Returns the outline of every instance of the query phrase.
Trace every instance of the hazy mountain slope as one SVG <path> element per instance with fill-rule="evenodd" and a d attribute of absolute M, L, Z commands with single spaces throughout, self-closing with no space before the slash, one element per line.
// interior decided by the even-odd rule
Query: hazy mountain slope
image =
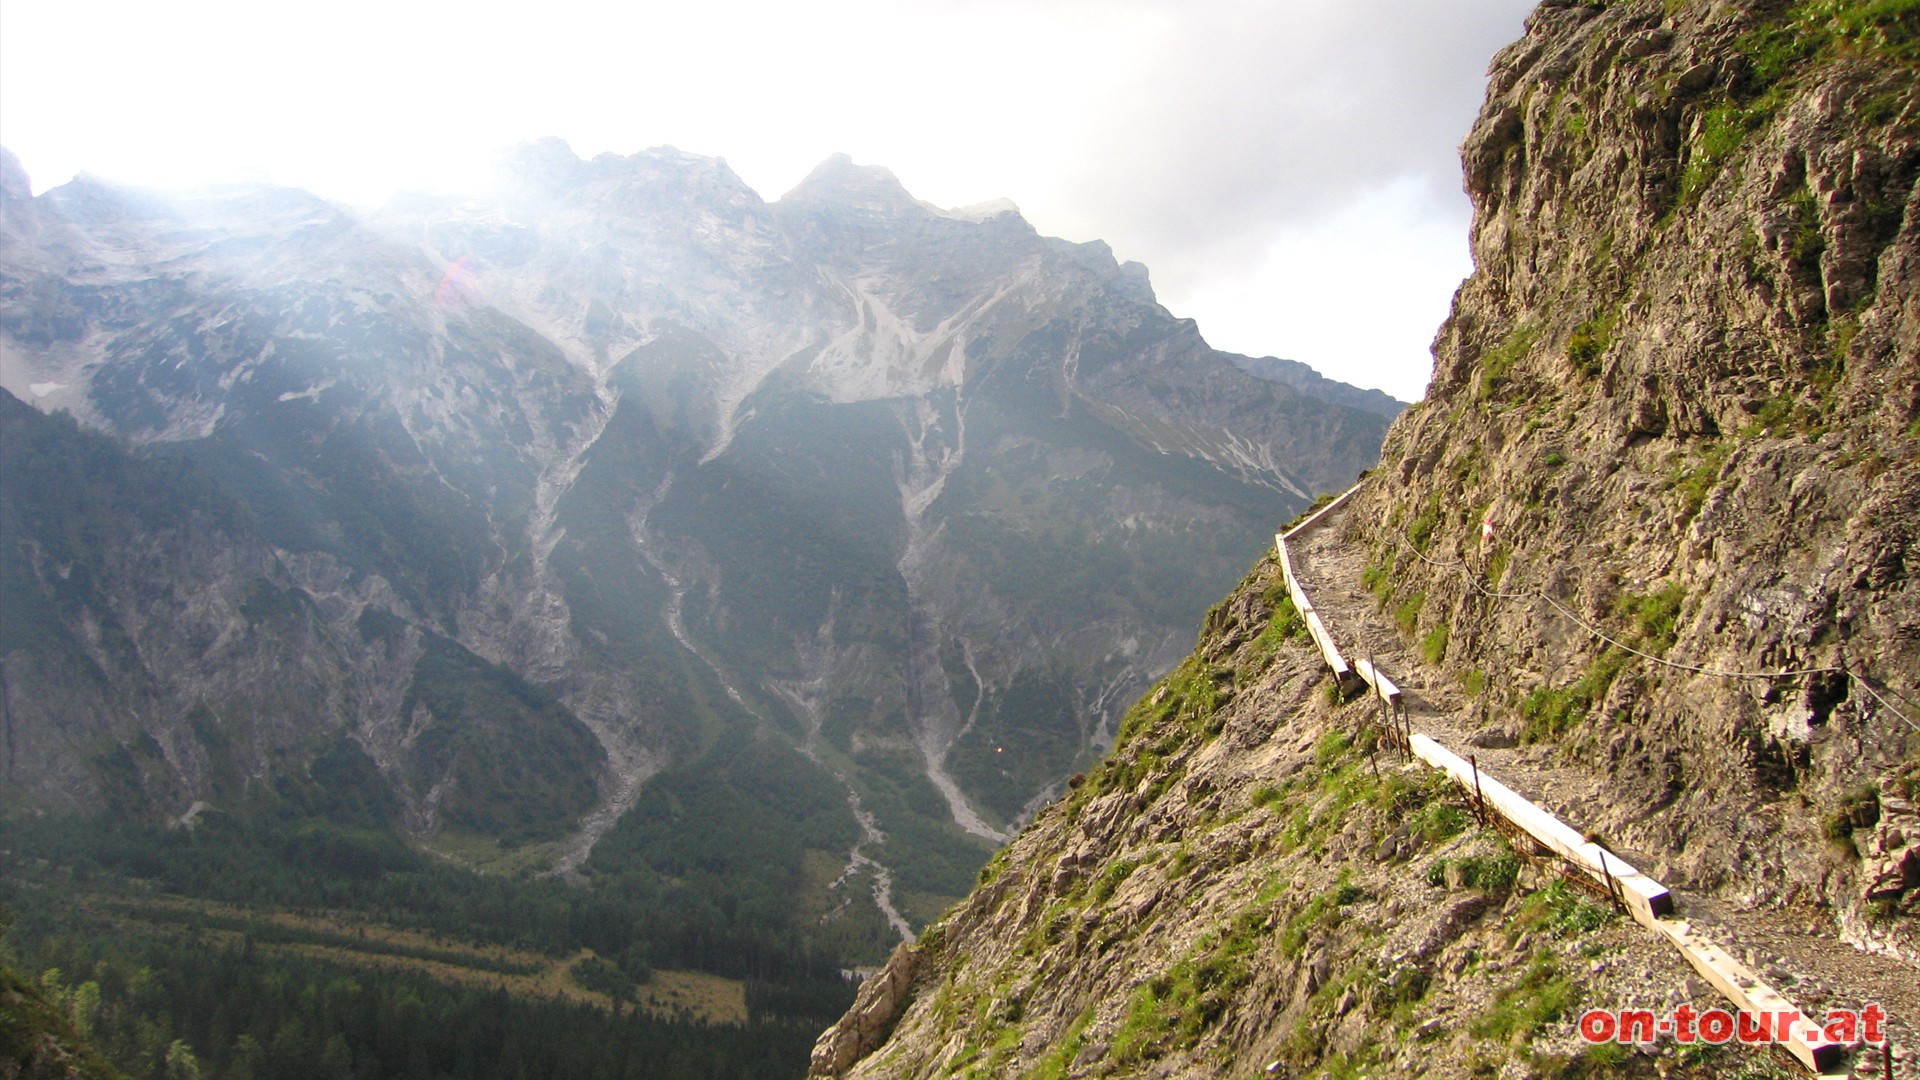
<path fill-rule="evenodd" d="M 1439 338 L 1431 396 L 1395 423 L 1376 471 L 1334 518 L 1320 581 L 1359 602 L 1347 631 L 1376 633 L 1427 719 L 1443 717 L 1551 804 L 1683 892 L 1684 914 L 1714 928 L 1810 1008 L 1857 1007 L 1881 995 L 1911 1016 L 1920 871 L 1913 802 L 1920 780 L 1912 590 L 1905 563 L 1913 529 L 1920 318 L 1913 273 L 1920 236 L 1920 9 L 1906 3 L 1554 3 L 1533 12 L 1525 38 L 1495 57 L 1486 106 L 1463 150 L 1477 264 Z M 1579 1043 L 1571 1021 L 1577 1007 L 1704 1008 L 1717 1003 L 1664 944 L 1534 876 L 1423 774 L 1356 751 L 1373 701 L 1339 702 L 1269 561 L 1213 611 L 1194 655 L 1134 708 L 1112 757 L 1019 836 L 965 903 L 893 959 L 815 1049 L 817 1076 L 1772 1075 L 1766 1062 L 1698 1044 L 1653 1056 Z"/>
<path fill-rule="evenodd" d="M 1381 391 L 1359 389 L 1327 379 L 1308 365 L 1297 361 L 1274 357 L 1250 357 L 1234 355 L 1230 358 L 1239 368 L 1264 379 L 1289 384 L 1309 395 L 1323 397 L 1327 400 L 1379 413 L 1390 418 L 1396 416 L 1405 406 Z"/>
<path fill-rule="evenodd" d="M 915 202 L 887 172 L 833 158 L 781 201 L 767 204 L 719 162 L 666 149 L 584 162 L 551 140 L 521 148 L 487 200 L 402 199 L 367 219 L 299 192 L 245 187 L 166 198 L 84 178 L 34 199 L 10 158 L 0 219 L 0 382 L 22 400 L 127 440 L 139 462 L 180 458 L 247 510 L 243 523 L 158 550 L 61 614 L 65 637 L 7 657 L 9 710 L 36 728 L 11 787 L 27 801 L 98 808 L 112 784 L 92 762 L 150 751 L 121 808 L 177 818 L 195 802 L 233 806 L 199 762 L 270 729 L 286 761 L 258 753 L 234 764 L 243 791 L 282 768 L 298 772 L 343 736 L 378 765 L 411 835 L 463 860 L 604 875 L 708 865 L 730 911 L 831 912 L 867 951 L 956 898 L 1001 833 L 1107 738 L 1120 706 L 1184 650 L 1192 620 L 1258 550 L 1273 521 L 1371 464 L 1386 418 L 1245 374 L 1155 303 L 1142 267 L 1118 265 L 1104 246 L 1042 238 L 1010 208 L 955 215 Z M 104 611 L 173 649 L 100 668 L 106 712 L 71 697 L 57 672 Z M 22 594 L 62 595 L 57 565 L 28 559 Z M 174 583 L 180 602 L 165 617 L 145 606 L 139 574 Z M 487 790 L 525 791 L 537 808 L 490 811 Z M 242 608 L 252 577 L 292 600 Z M 487 749 L 501 741 L 539 748 L 526 762 Z M 740 838 L 778 838 L 749 860 Z"/>
<path fill-rule="evenodd" d="M 103 803 L 132 818 L 144 817 L 155 802 L 181 815 L 198 802 L 236 811 L 305 780 L 316 762 L 333 760 L 334 774 L 383 775 L 416 828 L 429 821 L 517 839 L 559 836 L 593 805 L 602 751 L 590 732 L 549 694 L 390 610 L 404 607 L 379 580 L 351 582 L 347 570 L 323 555 L 286 559 L 260 538 L 252 512 L 189 465 L 133 456 L 102 436 L 79 431 L 69 417 L 44 417 L 0 392 L 0 444 L 7 467 L 0 481 L 0 541 L 12 553 L 5 576 L 4 675 L 8 786 L 68 812 Z"/>

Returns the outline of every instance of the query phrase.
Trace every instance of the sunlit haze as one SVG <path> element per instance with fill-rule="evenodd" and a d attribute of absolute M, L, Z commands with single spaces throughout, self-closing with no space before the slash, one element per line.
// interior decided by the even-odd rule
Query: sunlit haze
<path fill-rule="evenodd" d="M 664 145 L 723 158 L 767 199 L 775 199 L 832 152 L 890 168 L 918 198 L 947 207 L 1010 197 L 1042 233 L 1110 243 L 1119 257 L 1148 264 L 1161 301 L 1224 350 L 1302 359 L 1330 376 L 1408 398 L 1420 396 L 1431 366 L 1428 345 L 1468 264 L 1456 148 L 1480 102 L 1488 58 L 1519 31 L 1527 0 L 1257 2 L 1130 0 L 961 3 L 957 0 L 673 4 L 342 3 L 297 6 L 205 0 L 169 3 L 9 0 L 0 10 L 0 136 L 44 191 L 81 171 L 156 188 L 248 179 L 295 185 L 347 203 L 378 204 L 398 189 L 479 190 L 502 146 L 557 134 L 584 157 Z"/>

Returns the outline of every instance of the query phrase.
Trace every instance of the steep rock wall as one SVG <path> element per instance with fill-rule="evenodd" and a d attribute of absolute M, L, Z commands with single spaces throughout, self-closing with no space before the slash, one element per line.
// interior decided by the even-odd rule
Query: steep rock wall
<path fill-rule="evenodd" d="M 1114 756 L 1038 817 L 982 874 L 975 892 L 865 984 L 854 1008 L 816 1044 L 813 1077 L 1179 1077 L 1346 1075 L 1657 1075 L 1654 1058 L 1584 1056 L 1571 1020 L 1576 1002 L 1597 1000 L 1667 1011 L 1690 996 L 1685 962 L 1642 930 L 1522 864 L 1473 819 L 1451 782 L 1376 745 L 1365 729 L 1377 706 L 1365 696 L 1343 701 L 1291 607 L 1275 560 L 1268 559 L 1211 615 L 1196 652 L 1130 712 Z M 1694 1060 L 1656 1062 L 1666 1076 L 1720 1076 L 1743 1059 L 1733 1051 Z"/>
<path fill-rule="evenodd" d="M 1915 531 L 1920 313 L 1914 281 L 1920 112 L 1913 73 L 1920 12 L 1902 3 L 1552 3 L 1494 60 L 1486 109 L 1463 147 L 1477 267 L 1439 336 L 1431 396 L 1395 424 L 1378 468 L 1334 526 L 1382 613 L 1426 663 L 1406 678 L 1427 696 L 1479 698 L 1485 742 L 1592 772 L 1602 793 L 1579 817 L 1666 880 L 1805 932 L 1837 922 L 1877 977 L 1910 962 L 1920 861 L 1911 845 L 1917 621 L 1905 564 Z M 1501 872 L 1503 847 L 1461 825 L 1459 805 L 1389 759 L 1365 756 L 1367 701 L 1340 702 L 1268 561 L 1212 614 L 1193 657 L 1135 707 L 1111 759 L 1017 838 L 969 898 L 895 961 L 815 1051 L 814 1076 L 1765 1075 L 1768 1066 L 1726 1050 L 1641 1053 L 1577 1045 L 1568 1012 L 1578 1003 L 1664 1009 L 1712 1000 L 1667 950 L 1532 877 Z"/>
<path fill-rule="evenodd" d="M 1496 57 L 1486 109 L 1463 146 L 1477 269 L 1439 335 L 1431 396 L 1391 432 L 1382 467 L 1349 518 L 1352 542 L 1369 548 L 1380 598 L 1464 685 L 1487 685 L 1489 722 L 1525 739 L 1554 743 L 1609 776 L 1620 797 L 1601 811 L 1604 826 L 1658 857 L 1660 874 L 1744 902 L 1832 905 L 1854 937 L 1917 955 L 1911 918 L 1920 863 L 1874 828 L 1909 801 L 1920 774 L 1912 697 L 1920 667 L 1920 600 L 1906 574 L 1920 512 L 1920 286 L 1915 273 L 1920 251 L 1920 96 L 1914 80 L 1915 13 L 1872 15 L 1864 4 L 1548 4 L 1534 14 L 1526 37 Z"/>

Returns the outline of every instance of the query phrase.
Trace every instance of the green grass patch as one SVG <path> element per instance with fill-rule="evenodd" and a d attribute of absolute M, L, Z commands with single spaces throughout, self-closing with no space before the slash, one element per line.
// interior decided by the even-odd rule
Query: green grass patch
<path fill-rule="evenodd" d="M 1429 501 L 1424 509 L 1407 527 L 1407 538 L 1416 550 L 1424 553 L 1442 518 L 1442 508 L 1439 496 L 1435 494 Z"/>
<path fill-rule="evenodd" d="M 1343 732 L 1329 730 L 1315 745 L 1315 763 L 1323 769 L 1332 765 L 1348 754 L 1353 744 L 1351 739 Z"/>
<path fill-rule="evenodd" d="M 1135 858 L 1125 858 L 1109 864 L 1099 877 L 1095 881 L 1090 891 L 1090 898 L 1097 903 L 1106 901 L 1116 892 L 1119 887 L 1140 866 L 1140 860 Z"/>
<path fill-rule="evenodd" d="M 1522 739 L 1529 742 L 1543 741 L 1563 734 L 1584 718 L 1593 706 L 1603 699 L 1614 678 L 1625 665 L 1630 654 L 1608 645 L 1579 679 L 1565 687 L 1537 687 L 1522 701 L 1521 712 L 1523 720 Z"/>
<path fill-rule="evenodd" d="M 1484 400 L 1491 398 L 1510 380 L 1513 369 L 1530 351 L 1538 335 L 1537 330 L 1530 325 L 1523 325 L 1513 330 L 1496 346 L 1483 352 L 1480 358 L 1477 397 Z"/>
<path fill-rule="evenodd" d="M 1358 886 L 1351 883 L 1343 873 L 1334 888 L 1316 896 L 1290 916 L 1283 925 L 1279 939 L 1279 947 L 1282 954 L 1290 958 L 1298 957 L 1315 929 L 1330 929 L 1343 921 L 1345 908 L 1365 898 L 1367 894 Z"/>
<path fill-rule="evenodd" d="M 1200 659 L 1190 656 L 1155 689 L 1137 703 L 1122 722 L 1118 741 L 1122 746 L 1151 730 L 1163 729 L 1171 723 L 1177 732 L 1202 732 L 1210 735 L 1218 733 L 1221 721 L 1214 715 L 1219 703 L 1219 681 L 1213 668 Z"/>
<path fill-rule="evenodd" d="M 1175 1045 L 1191 1045 L 1218 1023 L 1254 975 L 1253 957 L 1263 939 L 1264 913 L 1249 908 L 1219 930 L 1204 937 L 1191 955 L 1181 959 L 1165 972 L 1143 983 L 1134 993 L 1121 1027 L 1114 1037 L 1110 1056 L 1117 1063 L 1128 1064 L 1147 1061 Z"/>
<path fill-rule="evenodd" d="M 1462 887 L 1477 888 L 1490 892 L 1510 890 L 1517 881 L 1521 863 L 1517 855 L 1503 847 L 1501 851 L 1486 855 L 1467 856 L 1451 859 L 1436 859 L 1429 865 L 1426 876 L 1427 884 L 1438 887 L 1446 885 L 1448 867 L 1452 867 Z"/>
<path fill-rule="evenodd" d="M 1369 564 L 1362 572 L 1361 585 L 1383 603 L 1391 591 L 1391 566 L 1382 566 Z M 1920 438 L 1920 420 L 1916 420 L 1909 434 Z"/>
<path fill-rule="evenodd" d="M 1064 1039 L 1057 1043 L 1023 1076 L 1021 1080 L 1065 1080 L 1071 1067 L 1085 1045 L 1085 1034 L 1094 1017 L 1093 1006 L 1088 1006 L 1078 1016 Z"/>
<path fill-rule="evenodd" d="M 1789 80 L 1820 55 L 1845 49 L 1867 54 L 1871 58 L 1901 62 L 1912 68 L 1920 58 L 1920 0 L 1803 0 L 1790 8 L 1786 19 L 1743 36 L 1737 44 L 1753 64 L 1748 92 L 1764 91 Z"/>
<path fill-rule="evenodd" d="M 1857 858 L 1860 853 L 1853 839 L 1854 830 L 1876 824 L 1879 817 L 1878 792 L 1872 785 L 1861 785 L 1847 791 L 1837 805 L 1823 820 L 1823 831 L 1826 837 L 1840 847 L 1851 857 Z"/>
<path fill-rule="evenodd" d="M 1255 798 L 1274 813 L 1287 815 L 1279 840 L 1282 849 L 1289 852 L 1311 842 L 1317 843 L 1346 824 L 1355 805 L 1368 804 L 1387 812 L 1409 812 L 1435 796 L 1431 788 L 1394 777 L 1376 778 L 1365 757 L 1371 746 L 1366 733 L 1358 745 L 1341 732 L 1328 732 L 1316 746 L 1315 759 L 1320 774 L 1311 780 L 1298 777 L 1283 786 L 1256 789 Z"/>
<path fill-rule="evenodd" d="M 1734 102 L 1724 102 L 1707 110 L 1702 116 L 1697 134 L 1689 148 L 1688 159 L 1682 173 L 1678 200 L 1682 206 L 1693 206 L 1718 176 L 1725 163 L 1772 114 L 1772 108 L 1749 106 Z"/>
<path fill-rule="evenodd" d="M 1734 447 L 1731 441 L 1714 439 L 1705 445 L 1692 465 L 1679 470 L 1671 479 L 1673 490 L 1677 493 L 1683 512 L 1683 520 L 1690 521 L 1702 507 L 1707 496 L 1719 482 L 1720 474 Z"/>
<path fill-rule="evenodd" d="M 1283 587 L 1277 598 L 1272 600 L 1273 612 L 1268 624 L 1254 640 L 1248 660 L 1250 668 L 1256 670 L 1262 667 L 1283 644 L 1290 641 L 1307 642 L 1310 638 L 1304 618 Z"/>
<path fill-rule="evenodd" d="M 1396 624 L 1403 634 L 1412 634 L 1416 628 L 1424 605 L 1425 593 L 1421 592 L 1412 595 L 1395 609 L 1394 616 Z"/>
<path fill-rule="evenodd" d="M 1511 551 L 1505 547 L 1497 547 L 1488 558 L 1486 570 L 1486 579 L 1489 584 L 1497 584 L 1503 578 L 1511 558 Z"/>
<path fill-rule="evenodd" d="M 1513 923 L 1514 930 L 1543 929 L 1560 938 L 1579 936 L 1603 927 L 1619 916 L 1617 910 L 1611 905 L 1594 901 L 1583 891 L 1563 880 L 1557 879 L 1527 897 Z"/>
<path fill-rule="evenodd" d="M 1787 198 L 1786 205 L 1794 212 L 1794 230 L 1787 247 L 1787 254 L 1790 262 L 1809 276 L 1817 274 L 1819 256 L 1825 252 L 1827 242 L 1820 225 L 1819 210 L 1816 198 L 1811 190 L 1803 186 Z"/>
<path fill-rule="evenodd" d="M 1739 82 L 1706 107 L 1694 129 L 1676 195 L 1675 210 L 1695 205 L 1741 148 L 1781 110 L 1799 85 L 1831 59 L 1848 54 L 1884 68 L 1892 64 L 1920 67 L 1920 0 L 1801 0 L 1781 9 L 1734 42 L 1748 62 Z M 1866 123 L 1876 125 L 1896 118 L 1906 106 L 1899 92 L 1874 94 L 1855 111 Z M 1795 240 L 1796 260 L 1815 252 L 1815 240 Z"/>
<path fill-rule="evenodd" d="M 1684 605 L 1686 593 L 1682 585 L 1676 583 L 1668 585 L 1653 593 L 1644 595 L 1622 594 L 1614 604 L 1616 614 L 1629 620 L 1638 646 L 1655 655 L 1663 655 L 1677 640 L 1679 615 Z"/>
<path fill-rule="evenodd" d="M 1504 1042 L 1524 1040 L 1549 1025 L 1567 1020 L 1579 999 L 1578 987 L 1552 960 L 1542 958 L 1533 961 L 1517 982 L 1499 991 L 1490 1009 L 1474 1022 L 1470 1029 L 1475 1035 Z"/>
<path fill-rule="evenodd" d="M 1577 104 L 1568 109 L 1563 118 L 1563 126 L 1568 135 L 1577 140 L 1583 140 L 1588 134 L 1588 124 L 1585 114 Z"/>
<path fill-rule="evenodd" d="M 1602 371 L 1601 359 L 1612 343 L 1619 319 L 1619 312 L 1616 308 L 1589 318 L 1577 326 L 1569 338 L 1567 354 L 1576 369 L 1589 378 L 1597 377 Z"/>
<path fill-rule="evenodd" d="M 1465 831 L 1472 822 L 1472 815 L 1468 810 L 1457 804 L 1435 801 L 1420 808 L 1412 818 L 1412 827 L 1428 844 L 1440 843 Z"/>

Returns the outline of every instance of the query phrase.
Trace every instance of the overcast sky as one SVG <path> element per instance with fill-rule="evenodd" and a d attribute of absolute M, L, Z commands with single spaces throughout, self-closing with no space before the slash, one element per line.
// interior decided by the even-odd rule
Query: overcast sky
<path fill-rule="evenodd" d="M 890 168 L 917 197 L 946 207 L 1010 197 L 1042 233 L 1110 242 L 1119 257 L 1147 263 L 1162 302 L 1224 350 L 1301 359 L 1336 378 L 1417 398 L 1432 367 L 1427 347 L 1468 264 L 1456 149 L 1478 108 L 1490 55 L 1518 35 L 1531 0 L 876 0 L 493 3 L 342 0 L 302 6 L 248 0 L 6 0 L 0 7 L 0 140 L 19 155 L 40 192 L 82 171 L 153 187 L 263 178 L 350 202 L 379 203 L 397 188 L 479 189 L 499 147 L 557 134 L 584 157 L 666 144 L 723 158 L 767 199 L 776 198 L 832 152 Z"/>

